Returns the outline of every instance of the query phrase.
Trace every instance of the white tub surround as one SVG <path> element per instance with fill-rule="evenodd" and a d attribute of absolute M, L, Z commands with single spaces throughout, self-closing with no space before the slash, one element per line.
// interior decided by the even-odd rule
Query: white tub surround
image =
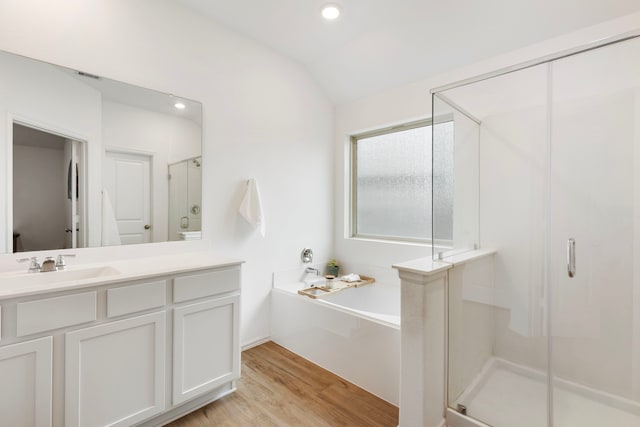
<path fill-rule="evenodd" d="M 271 293 L 271 320 L 272 340 L 280 345 L 393 404 L 398 405 L 400 362 L 400 310 L 398 285 L 378 282 L 362 287 L 346 289 L 320 299 L 313 299 L 296 292 L 306 287 L 303 281 L 280 282 L 279 279 L 305 276 L 300 273 L 285 272 L 274 275 L 274 287 Z"/>
<path fill-rule="evenodd" d="M 56 426 L 127 425 L 161 425 L 233 391 L 240 372 L 239 315 L 240 281 L 240 261 L 200 252 L 81 265 L 81 258 L 70 260 L 68 270 L 42 273 L 26 273 L 27 266 L 23 264 L 20 271 L 0 273 L 1 334 L 0 339 L 0 371 L 5 379 L 0 386 L 0 419 L 10 425 Z"/>
<path fill-rule="evenodd" d="M 451 270 L 473 262 L 480 261 L 493 254 L 491 250 L 476 250 L 439 261 L 424 258 L 394 265 L 398 271 L 401 281 L 401 340 L 400 411 L 399 423 L 401 427 L 423 426 L 428 427 L 437 427 L 444 424 L 446 405 L 445 395 L 447 308 L 447 293 Z"/>

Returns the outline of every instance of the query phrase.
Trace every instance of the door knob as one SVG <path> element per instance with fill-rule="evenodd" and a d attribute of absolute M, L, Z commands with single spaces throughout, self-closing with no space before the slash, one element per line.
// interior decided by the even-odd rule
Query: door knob
<path fill-rule="evenodd" d="M 147 223 L 144 227 L 145 230 L 149 230 L 151 227 L 152 226 L 148 224 Z"/>

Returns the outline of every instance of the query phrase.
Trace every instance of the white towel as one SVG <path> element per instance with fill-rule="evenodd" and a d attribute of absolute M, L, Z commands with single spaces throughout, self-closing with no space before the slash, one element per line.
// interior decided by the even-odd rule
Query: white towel
<path fill-rule="evenodd" d="M 351 283 L 352 282 L 360 281 L 361 279 L 359 275 L 352 273 L 353 274 L 348 274 L 341 277 L 340 278 L 341 281 L 347 282 Z"/>
<path fill-rule="evenodd" d="M 262 205 L 257 183 L 255 179 L 250 179 L 247 184 L 247 188 L 239 210 L 240 215 L 250 224 L 254 227 L 260 227 L 261 236 L 265 237 L 266 226 L 263 212 Z"/>
<path fill-rule="evenodd" d="M 118 227 L 114 212 L 107 190 L 103 188 L 102 195 L 102 246 L 107 246 L 120 245 L 121 241 Z"/>

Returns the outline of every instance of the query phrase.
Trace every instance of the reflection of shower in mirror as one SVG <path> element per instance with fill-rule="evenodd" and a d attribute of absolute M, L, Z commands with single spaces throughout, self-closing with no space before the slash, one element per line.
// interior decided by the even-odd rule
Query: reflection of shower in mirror
<path fill-rule="evenodd" d="M 196 157 L 183 160 L 169 165 L 169 240 L 183 240 L 200 239 L 201 235 L 201 189 L 202 185 L 201 162 L 201 157 Z"/>

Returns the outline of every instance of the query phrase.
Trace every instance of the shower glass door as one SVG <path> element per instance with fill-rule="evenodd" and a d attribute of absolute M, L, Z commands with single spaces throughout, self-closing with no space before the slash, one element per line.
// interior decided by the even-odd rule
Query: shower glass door
<path fill-rule="evenodd" d="M 549 205 L 551 222 L 548 233 L 548 257 L 550 284 L 550 325 L 551 421 L 555 427 L 640 426 L 640 196 L 640 132 L 640 40 L 633 39 L 550 62 L 551 134 Z"/>
<path fill-rule="evenodd" d="M 548 65 L 544 64 L 437 93 L 433 98 L 434 117 L 452 117 L 454 124 L 453 175 L 453 248 L 458 250 L 470 247 L 465 231 L 475 225 L 481 248 L 494 250 L 495 254 L 480 261 L 458 266 L 450 271 L 448 286 L 448 406 L 453 410 L 495 427 L 542 427 L 548 424 L 548 338 L 546 334 L 546 274 L 545 265 L 547 221 L 548 158 L 549 152 Z M 434 150 L 446 142 L 434 132 Z M 477 209 L 463 209 L 465 201 L 477 201 Z M 438 192 L 443 190 L 434 185 L 434 203 L 443 198 Z M 442 223 L 434 210 L 434 227 Z"/>

